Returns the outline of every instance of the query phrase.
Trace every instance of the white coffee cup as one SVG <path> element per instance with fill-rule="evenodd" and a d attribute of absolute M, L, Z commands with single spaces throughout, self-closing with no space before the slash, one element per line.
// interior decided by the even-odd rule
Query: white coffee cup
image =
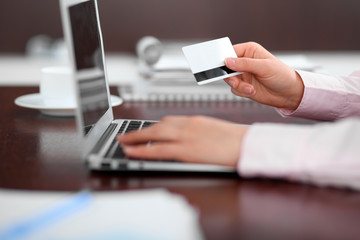
<path fill-rule="evenodd" d="M 41 69 L 41 75 L 42 75 L 40 83 L 40 94 L 43 100 L 45 106 L 51 107 L 74 108 L 75 106 L 75 99 L 74 82 L 72 71 L 70 67 L 64 66 L 54 66 L 52 67 L 46 67 Z"/>

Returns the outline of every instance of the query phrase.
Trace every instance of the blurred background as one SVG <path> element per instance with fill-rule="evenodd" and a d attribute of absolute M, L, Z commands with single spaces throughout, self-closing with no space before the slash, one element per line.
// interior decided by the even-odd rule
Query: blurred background
<path fill-rule="evenodd" d="M 103 32 L 105 51 L 110 52 L 134 52 L 136 42 L 143 36 L 152 35 L 162 39 L 208 39 L 229 36 L 233 43 L 248 41 L 257 41 L 270 50 L 293 50 L 297 51 L 326 50 L 360 50 L 360 0 L 354 0 L 195 0 L 100 0 L 98 1 Z M 45 35 L 52 40 L 62 38 L 62 32 L 58 0 L 20 0 L 12 1 L 0 0 L 0 54 L 24 53 L 28 42 L 33 36 Z"/>

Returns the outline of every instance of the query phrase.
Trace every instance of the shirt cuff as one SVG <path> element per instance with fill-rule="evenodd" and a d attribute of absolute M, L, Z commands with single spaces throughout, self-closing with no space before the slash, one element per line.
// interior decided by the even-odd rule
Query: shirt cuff
<path fill-rule="evenodd" d="M 277 108 L 277 111 L 284 117 L 298 117 L 311 119 L 318 120 L 333 120 L 338 119 L 345 106 L 346 101 L 346 97 L 343 90 L 344 86 L 338 78 L 321 74 L 303 71 L 297 71 L 301 77 L 304 84 L 304 92 L 302 100 L 299 105 L 297 109 L 292 111 L 287 109 Z"/>
<path fill-rule="evenodd" d="M 237 166 L 239 175 L 246 177 L 260 177 L 283 178 L 291 180 L 301 180 L 305 176 L 303 167 L 305 154 L 303 144 L 308 136 L 311 132 L 311 126 L 287 125 L 285 128 L 283 124 L 266 124 L 262 123 L 252 125 L 245 136 L 239 161 Z"/>

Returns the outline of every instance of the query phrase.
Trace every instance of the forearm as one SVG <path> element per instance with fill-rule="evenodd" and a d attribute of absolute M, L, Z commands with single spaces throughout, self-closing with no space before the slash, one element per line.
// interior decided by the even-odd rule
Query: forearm
<path fill-rule="evenodd" d="M 336 77 L 302 71 L 298 71 L 298 72 L 302 79 L 305 87 L 302 100 L 297 109 L 293 111 L 285 109 L 278 109 L 279 113 L 286 117 L 299 117 L 320 120 L 334 120 L 352 116 L 360 116 L 360 74 L 355 74 L 351 76 L 343 77 Z"/>
<path fill-rule="evenodd" d="M 349 119 L 334 123 L 323 123 L 315 125 L 302 125 L 258 124 L 253 125 L 248 131 L 243 142 L 241 154 L 238 164 L 238 171 L 241 176 L 246 177 L 265 177 L 286 179 L 301 182 L 307 182 L 319 185 L 342 186 L 360 189 L 360 161 L 359 163 L 360 149 L 358 146 L 360 133 L 360 119 Z"/>

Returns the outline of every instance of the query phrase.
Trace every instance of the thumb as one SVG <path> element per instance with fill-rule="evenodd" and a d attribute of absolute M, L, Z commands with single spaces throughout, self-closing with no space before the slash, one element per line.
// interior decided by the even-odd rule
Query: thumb
<path fill-rule="evenodd" d="M 261 75 L 261 74 L 266 72 L 267 70 L 268 65 L 266 60 L 262 59 L 244 58 L 226 58 L 225 61 L 226 66 L 230 69 L 239 72 L 244 72 L 251 73 L 257 75 Z"/>

